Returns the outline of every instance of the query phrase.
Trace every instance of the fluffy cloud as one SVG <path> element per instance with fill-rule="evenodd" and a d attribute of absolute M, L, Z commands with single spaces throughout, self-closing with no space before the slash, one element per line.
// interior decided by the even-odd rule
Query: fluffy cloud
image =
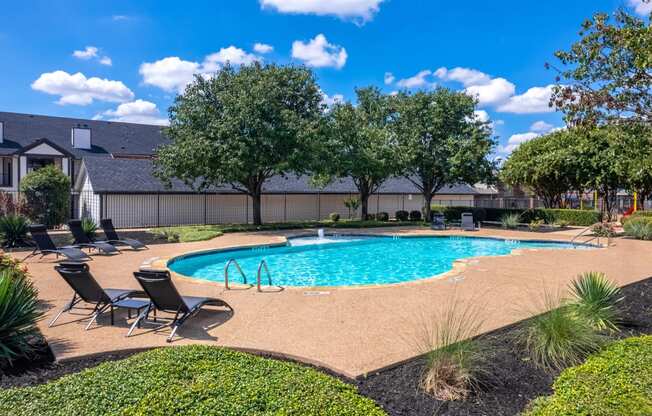
<path fill-rule="evenodd" d="M 307 14 L 324 15 L 333 15 L 343 19 L 350 19 L 360 25 L 372 19 L 374 14 L 378 12 L 380 4 L 384 0 L 280 0 L 260 0 L 261 7 L 273 9 L 281 13 Z"/>
<path fill-rule="evenodd" d="M 494 105 L 505 101 L 515 93 L 515 85 L 503 78 L 495 78 L 486 83 L 475 85 L 471 85 L 466 88 L 467 94 L 477 97 L 479 105 Z"/>
<path fill-rule="evenodd" d="M 261 53 L 262 54 L 266 54 L 272 52 L 274 48 L 270 45 L 262 43 L 255 43 L 253 48 L 255 52 Z"/>
<path fill-rule="evenodd" d="M 323 34 L 318 34 L 315 38 L 306 43 L 297 40 L 292 43 L 292 57 L 303 61 L 306 65 L 317 68 L 324 67 L 333 67 L 339 69 L 343 67 L 347 60 L 348 56 L 346 51 L 343 47 L 329 43 Z"/>
<path fill-rule="evenodd" d="M 483 122 L 488 122 L 490 121 L 490 117 L 486 110 L 476 110 L 474 112 L 476 120 Z"/>
<path fill-rule="evenodd" d="M 97 59 L 100 64 L 108 66 L 112 66 L 112 61 L 110 57 L 106 56 L 99 57 L 99 48 L 92 46 L 86 46 L 85 50 L 75 50 L 72 55 L 77 58 L 84 60 Z"/>
<path fill-rule="evenodd" d="M 449 69 L 442 67 L 434 71 L 434 75 L 439 78 L 446 81 L 456 81 L 461 83 L 466 87 L 477 85 L 488 85 L 491 81 L 491 77 L 483 72 L 473 69 L 458 67 L 449 70 Z"/>
<path fill-rule="evenodd" d="M 384 81 L 385 85 L 391 85 L 395 80 L 395 76 L 390 72 L 386 72 L 384 75 Z"/>
<path fill-rule="evenodd" d="M 549 106 L 553 85 L 549 85 L 545 87 L 534 87 L 527 90 L 524 94 L 512 96 L 504 103 L 497 108 L 498 111 L 511 113 L 524 114 L 554 112 L 556 110 Z"/>
<path fill-rule="evenodd" d="M 498 146 L 498 153 L 508 154 L 512 152 L 522 144 L 539 136 L 539 133 L 530 132 L 525 133 L 515 134 L 508 139 L 507 145 L 503 146 Z"/>
<path fill-rule="evenodd" d="M 160 116 L 160 112 L 155 104 L 151 102 L 139 99 L 131 102 L 121 104 L 114 110 L 108 110 L 95 117 L 97 119 L 107 119 L 110 121 L 114 121 L 135 123 L 161 125 L 169 125 L 169 120 Z"/>
<path fill-rule="evenodd" d="M 428 80 L 428 77 L 432 75 L 432 71 L 428 70 L 422 70 L 415 75 L 411 77 L 399 80 L 397 83 L 398 87 L 411 89 L 409 88 L 431 87 L 435 85 Z"/>
<path fill-rule="evenodd" d="M 167 57 L 154 62 L 145 62 L 139 67 L 139 72 L 143 78 L 143 84 L 155 86 L 170 92 L 175 91 L 182 92 L 189 83 L 193 81 L 195 74 L 200 75 L 208 75 L 221 69 L 226 62 L 236 65 L 248 64 L 261 59 L 259 56 L 248 53 L 241 49 L 233 46 L 220 49 L 218 52 L 206 56 L 202 63 L 184 60 L 178 57 Z"/>
<path fill-rule="evenodd" d="M 41 74 L 40 77 L 31 84 L 32 89 L 54 95 L 60 96 L 58 104 L 64 105 L 68 104 L 83 105 L 91 104 L 94 100 L 112 102 L 125 102 L 133 100 L 134 96 L 133 92 L 120 81 L 107 80 L 95 77 L 87 78 L 83 73 L 70 74 L 64 71 L 59 70 L 54 72 Z"/>
<path fill-rule="evenodd" d="M 547 123 L 544 121 L 537 121 L 531 125 L 530 129 L 532 132 L 545 133 L 550 131 L 555 127 L 551 124 Z"/>
<path fill-rule="evenodd" d="M 644 16 L 648 16 L 652 11 L 652 2 L 643 2 L 643 0 L 629 0 L 628 2 L 630 6 L 634 8 L 637 14 Z"/>
<path fill-rule="evenodd" d="M 327 94 L 322 91 L 321 93 L 322 95 L 322 103 L 330 107 L 335 104 L 344 102 L 344 96 L 341 94 L 335 94 L 332 96 L 327 95 Z"/>

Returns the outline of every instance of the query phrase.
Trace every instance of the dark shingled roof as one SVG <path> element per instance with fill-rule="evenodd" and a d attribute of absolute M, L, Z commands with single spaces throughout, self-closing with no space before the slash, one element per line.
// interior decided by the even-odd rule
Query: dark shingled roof
<path fill-rule="evenodd" d="M 171 189 L 165 188 L 159 179 L 152 175 L 152 160 L 126 159 L 112 159 L 93 157 L 86 157 L 84 161 L 84 165 L 94 191 L 98 193 L 111 193 L 194 192 L 191 188 L 179 181 L 173 181 Z M 263 192 L 268 193 L 353 193 L 357 192 L 351 180 L 347 178 L 338 180 L 321 189 L 311 186 L 309 176 L 289 175 L 285 177 L 277 176 L 269 179 L 264 185 Z M 410 181 L 404 178 L 391 178 L 380 188 L 379 193 L 394 194 L 418 194 L 419 192 Z M 464 184 L 445 187 L 438 194 L 473 195 L 479 193 L 474 187 Z M 229 184 L 210 188 L 208 192 L 227 193 L 236 193 Z"/>
<path fill-rule="evenodd" d="M 89 155 L 108 157 L 113 154 L 151 155 L 157 147 L 166 141 L 159 126 L 92 120 L 34 115 L 4 112 L 0 112 L 0 122 L 3 122 L 4 134 L 4 139 L 0 146 L 0 155 L 12 154 L 40 139 L 44 138 L 73 154 L 77 158 L 82 158 Z M 72 127 L 86 127 L 91 129 L 92 149 L 88 150 L 72 148 L 71 131 Z"/>

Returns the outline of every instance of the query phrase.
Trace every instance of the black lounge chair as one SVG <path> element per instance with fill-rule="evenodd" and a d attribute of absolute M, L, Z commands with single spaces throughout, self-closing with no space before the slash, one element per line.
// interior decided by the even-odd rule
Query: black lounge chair
<path fill-rule="evenodd" d="M 52 240 L 47 232 L 46 226 L 37 224 L 29 225 L 29 231 L 36 246 L 32 253 L 23 260 L 41 253 L 41 257 L 50 254 L 54 254 L 58 257 L 63 256 L 71 260 L 80 261 L 88 260 L 91 258 L 76 246 L 67 246 L 57 247 Z"/>
<path fill-rule="evenodd" d="M 446 228 L 445 217 L 443 214 L 439 213 L 435 213 L 432 218 L 431 229 L 436 230 L 445 230 Z"/>
<path fill-rule="evenodd" d="M 171 342 L 178 328 L 184 324 L 186 320 L 195 315 L 203 306 L 208 305 L 225 307 L 233 311 L 230 305 L 220 299 L 207 297 L 181 296 L 178 292 L 171 279 L 169 271 L 142 271 L 136 272 L 133 274 L 151 300 L 150 305 L 143 311 L 132 325 L 127 335 L 130 336 L 135 327 L 140 325 L 141 321 L 147 318 L 149 313 L 159 311 L 174 313 L 174 318 L 168 323 L 161 326 L 160 328 L 170 325 L 172 329 L 171 333 L 167 339 L 167 342 Z"/>
<path fill-rule="evenodd" d="M 94 241 L 89 238 L 83 230 L 81 220 L 70 220 L 68 223 L 69 228 L 74 238 L 74 244 L 79 247 L 84 248 L 94 249 L 107 254 L 119 253 L 119 250 L 114 245 L 110 244 L 106 241 Z"/>
<path fill-rule="evenodd" d="M 97 282 L 90 272 L 88 265 L 84 263 L 63 262 L 54 267 L 57 271 L 74 291 L 73 297 L 69 303 L 53 318 L 49 324 L 50 328 L 63 313 L 72 310 L 79 302 L 84 302 L 95 306 L 89 315 L 91 319 L 85 328 L 87 331 L 98 316 L 110 308 L 112 326 L 114 323 L 114 308 L 119 307 L 138 310 L 147 307 L 149 301 L 140 301 L 132 299 L 127 299 L 131 296 L 136 297 L 141 297 L 145 295 L 142 291 L 130 289 L 122 289 L 102 288 Z M 137 306 L 135 302 L 140 302 Z"/>
<path fill-rule="evenodd" d="M 134 249 L 148 248 L 147 246 L 141 242 L 137 240 L 128 238 L 120 238 L 117 233 L 112 223 L 112 219 L 101 219 L 100 222 L 102 228 L 107 238 L 105 241 L 113 245 L 124 245 L 129 246 Z"/>

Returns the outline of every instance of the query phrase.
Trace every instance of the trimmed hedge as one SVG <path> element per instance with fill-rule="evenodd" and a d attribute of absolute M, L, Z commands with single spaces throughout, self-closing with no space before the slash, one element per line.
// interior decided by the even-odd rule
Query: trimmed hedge
<path fill-rule="evenodd" d="M 361 416 L 386 414 L 373 401 L 358 394 L 355 387 L 316 370 L 293 363 L 268 359 L 217 347 L 193 345 L 158 349 L 138 354 L 123 360 L 105 363 L 79 373 L 66 376 L 46 384 L 33 387 L 0 390 L 0 414 L 17 416 L 78 415 L 265 415 L 348 415 Z"/>
<path fill-rule="evenodd" d="M 532 404 L 531 410 L 524 414 L 528 416 L 556 416 L 560 415 L 577 416 L 583 415 L 600 416 L 623 415 L 652 415 L 652 335 L 630 338 L 613 343 L 602 351 L 590 357 L 584 364 L 564 370 L 553 384 L 554 395 L 536 399 Z"/>
<path fill-rule="evenodd" d="M 500 221 L 505 215 L 521 215 L 521 223 L 529 223 L 542 220 L 547 224 L 553 224 L 559 221 L 565 221 L 568 225 L 583 226 L 588 226 L 600 222 L 602 218 L 601 213 L 597 211 L 587 210 L 563 209 L 512 209 L 490 208 L 479 208 L 459 206 L 457 207 L 444 207 L 434 206 L 432 209 L 443 213 L 448 221 L 459 221 L 463 212 L 472 212 L 476 221 Z"/>

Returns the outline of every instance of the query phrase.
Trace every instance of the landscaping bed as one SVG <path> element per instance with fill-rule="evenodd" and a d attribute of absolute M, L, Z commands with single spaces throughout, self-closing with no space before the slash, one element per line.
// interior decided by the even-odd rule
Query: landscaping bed
<path fill-rule="evenodd" d="M 416 359 L 380 373 L 371 375 L 357 383 L 361 393 L 376 400 L 390 415 L 494 415 L 515 415 L 523 412 L 531 401 L 538 397 L 552 394 L 552 385 L 559 372 L 546 372 L 533 366 L 524 350 L 516 345 L 514 341 L 521 325 L 515 324 L 484 335 L 479 338 L 490 355 L 487 361 L 491 364 L 491 377 L 483 380 L 483 386 L 464 401 L 439 401 L 421 391 L 419 381 L 425 367 L 425 359 Z M 624 321 L 628 323 L 618 337 L 623 338 L 640 334 L 652 334 L 652 278 L 623 287 L 622 293 L 625 297 L 622 307 Z"/>

